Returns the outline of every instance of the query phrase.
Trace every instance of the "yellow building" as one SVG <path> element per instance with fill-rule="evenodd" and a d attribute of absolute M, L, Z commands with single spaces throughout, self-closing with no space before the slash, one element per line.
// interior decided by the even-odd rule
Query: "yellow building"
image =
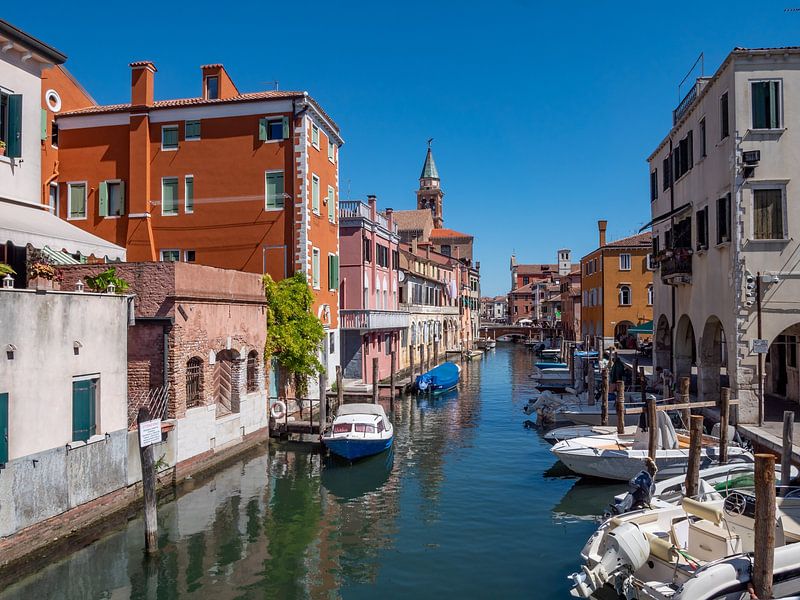
<path fill-rule="evenodd" d="M 606 241 L 607 221 L 601 219 L 598 223 L 599 237 L 599 247 L 581 259 L 581 287 L 582 293 L 581 316 L 581 330 L 583 339 L 590 338 L 591 343 L 609 347 L 616 341 L 626 342 L 628 328 L 653 320 L 653 289 L 651 263 L 652 240 L 650 232 L 643 233 L 611 242 Z"/>

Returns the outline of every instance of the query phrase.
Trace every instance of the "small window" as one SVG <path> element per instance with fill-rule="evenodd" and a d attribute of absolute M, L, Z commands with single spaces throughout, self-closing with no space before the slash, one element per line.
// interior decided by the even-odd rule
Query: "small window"
<path fill-rule="evenodd" d="M 251 350 L 247 356 L 246 373 L 246 386 L 247 392 L 253 392 L 258 391 L 258 354 L 255 350 Z"/>
<path fill-rule="evenodd" d="M 194 196 L 193 175 L 186 175 L 185 178 L 185 213 L 189 214 L 193 213 L 194 201 Z"/>
<path fill-rule="evenodd" d="M 720 97 L 720 140 L 726 139 L 729 135 L 729 117 L 728 96 L 727 92 Z"/>
<path fill-rule="evenodd" d="M 57 182 L 51 182 L 49 186 L 48 204 L 51 211 L 57 216 L 59 215 L 59 187 Z"/>
<path fill-rule="evenodd" d="M 266 208 L 269 210 L 280 209 L 284 208 L 284 172 L 266 172 Z"/>
<path fill-rule="evenodd" d="M 320 250 L 316 248 L 312 248 L 312 285 L 314 289 L 320 289 Z"/>
<path fill-rule="evenodd" d="M 656 266 L 652 253 L 648 253 L 646 256 L 645 263 L 647 269 L 653 271 L 651 270 L 655 270 Z"/>
<path fill-rule="evenodd" d="M 671 182 L 671 162 L 669 154 L 662 162 L 662 190 L 665 191 L 670 188 Z"/>
<path fill-rule="evenodd" d="M 161 261 L 168 262 L 176 262 L 180 261 L 181 251 L 176 249 L 168 249 L 166 250 L 161 250 L 160 253 Z"/>
<path fill-rule="evenodd" d="M 328 159 L 332 162 L 336 161 L 335 160 L 335 146 L 334 142 L 329 139 L 328 142 Z"/>
<path fill-rule="evenodd" d="M 162 150 L 173 150 L 177 149 L 179 144 L 178 135 L 178 126 L 176 125 L 162 126 L 162 145 L 161 143 Z"/>
<path fill-rule="evenodd" d="M 339 259 L 338 255 L 328 254 L 328 289 L 331 291 L 338 290 L 339 286 Z"/>
<path fill-rule="evenodd" d="M 188 409 L 203 404 L 203 361 L 198 357 L 192 357 L 187 361 L 186 368 L 186 405 Z"/>
<path fill-rule="evenodd" d="M 725 243 L 730 241 L 730 218 L 731 214 L 730 207 L 730 194 L 727 195 L 717 200 L 717 244 Z"/>
<path fill-rule="evenodd" d="M 773 240 L 784 239 L 785 235 L 783 223 L 783 189 L 755 189 L 754 194 L 754 214 L 753 218 L 754 232 L 754 239 Z"/>
<path fill-rule="evenodd" d="M 650 177 L 650 196 L 651 202 L 656 200 L 658 197 L 658 175 L 657 168 L 651 172 Z"/>
<path fill-rule="evenodd" d="M 363 260 L 368 263 L 372 261 L 371 254 L 371 243 L 370 239 L 365 237 L 363 240 Z"/>
<path fill-rule="evenodd" d="M 120 181 L 115 182 L 107 181 L 108 205 L 108 216 L 120 216 L 124 214 L 124 184 Z"/>
<path fill-rule="evenodd" d="M 194 250 L 187 250 L 184 252 L 184 256 L 185 262 L 196 262 L 196 251 Z"/>
<path fill-rule="evenodd" d="M 619 287 L 619 304 L 623 306 L 627 306 L 631 304 L 631 290 L 630 286 L 624 285 Z"/>
<path fill-rule="evenodd" d="M 631 254 L 620 254 L 619 259 L 619 267 L 621 271 L 627 271 L 631 270 Z"/>
<path fill-rule="evenodd" d="M 654 289 L 652 285 L 651 285 L 647 287 L 647 303 L 649 306 L 653 306 L 654 296 Z"/>
<path fill-rule="evenodd" d="M 162 215 L 166 215 L 170 216 L 178 214 L 178 178 L 175 177 L 162 178 Z"/>
<path fill-rule="evenodd" d="M 320 215 L 320 180 L 318 176 L 312 174 L 312 210 L 316 215 Z"/>
<path fill-rule="evenodd" d="M 68 186 L 68 219 L 85 219 L 87 215 L 86 212 L 86 183 L 70 183 Z"/>
<path fill-rule="evenodd" d="M 185 122 L 185 140 L 190 141 L 199 140 L 201 137 L 200 120 L 189 120 Z"/>
<path fill-rule="evenodd" d="M 329 354 L 334 354 L 335 352 L 335 335 L 332 331 L 329 334 Z"/>
<path fill-rule="evenodd" d="M 289 117 L 270 118 L 264 117 L 259 120 L 259 140 L 266 141 L 288 139 L 289 135 Z"/>
<path fill-rule="evenodd" d="M 312 132 L 311 136 L 312 146 L 319 150 L 320 144 L 320 132 L 318 126 L 312 124 Z"/>
<path fill-rule="evenodd" d="M 206 78 L 206 99 L 219 99 L 219 80 L 218 76 L 210 76 Z"/>
<path fill-rule="evenodd" d="M 701 157 L 707 157 L 706 129 L 706 122 L 704 117 L 699 124 L 700 137 L 701 147 Z"/>
<path fill-rule="evenodd" d="M 59 132 L 58 125 L 54 119 L 51 124 L 51 145 L 54 147 L 58 147 L 59 139 Z"/>
<path fill-rule="evenodd" d="M 707 207 L 696 212 L 696 226 L 697 244 L 696 246 L 697 250 L 702 250 L 708 248 L 708 210 Z"/>
<path fill-rule="evenodd" d="M 781 114 L 780 81 L 774 80 L 769 81 L 751 82 L 752 100 L 752 121 L 754 129 L 777 129 L 781 127 Z"/>
<path fill-rule="evenodd" d="M 335 223 L 335 190 L 332 186 L 328 186 L 327 200 L 326 201 L 328 209 L 328 218 L 331 223 Z"/>

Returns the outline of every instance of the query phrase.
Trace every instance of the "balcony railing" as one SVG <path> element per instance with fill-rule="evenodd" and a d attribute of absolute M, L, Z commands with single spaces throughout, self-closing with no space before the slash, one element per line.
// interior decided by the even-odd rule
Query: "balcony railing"
<path fill-rule="evenodd" d="M 340 219 L 352 219 L 361 218 L 372 222 L 371 210 L 369 205 L 359 201 L 348 200 L 339 202 L 339 209 Z M 376 213 L 376 221 L 379 226 L 388 229 L 388 220 L 381 213 Z M 397 228 L 395 227 L 395 233 Z"/>
<path fill-rule="evenodd" d="M 662 282 L 669 285 L 675 285 L 690 284 L 692 273 L 692 259 L 691 254 L 677 254 L 670 257 L 662 259 L 659 264 Z"/>
<path fill-rule="evenodd" d="M 673 125 L 675 125 L 688 110 L 696 99 L 705 82 L 704 80 L 698 80 L 690 89 L 673 112 Z"/>
<path fill-rule="evenodd" d="M 404 311 L 378 310 L 339 310 L 341 330 L 371 330 L 402 329 L 409 327 L 409 314 Z"/>

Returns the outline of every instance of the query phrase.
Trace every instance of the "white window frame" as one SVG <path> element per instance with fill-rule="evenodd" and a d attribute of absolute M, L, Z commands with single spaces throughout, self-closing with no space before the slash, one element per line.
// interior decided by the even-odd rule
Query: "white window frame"
<path fill-rule="evenodd" d="M 112 215 L 110 214 L 101 218 L 106 219 L 118 219 L 122 216 L 126 215 L 125 201 L 123 197 L 122 214 L 118 215 Z M 109 184 L 122 184 L 124 180 L 118 179 L 110 179 L 108 180 L 104 180 L 104 183 Z M 109 206 L 110 211 L 110 193 L 108 196 Z M 99 198 L 98 199 L 98 214 L 99 212 Z M 99 196 L 99 191 L 97 195 Z"/>
<path fill-rule="evenodd" d="M 646 269 L 650 271 L 654 271 L 655 267 L 652 261 L 652 253 L 648 253 L 645 258 L 645 261 Z"/>
<path fill-rule="evenodd" d="M 284 170 L 266 170 L 264 180 L 265 186 L 264 205 L 265 211 L 284 211 L 286 204 L 286 175 Z M 283 196 L 281 199 L 282 206 L 278 207 L 270 207 L 268 203 L 267 182 L 269 174 L 282 174 L 284 181 L 284 189 Z"/>
<path fill-rule="evenodd" d="M 170 176 L 168 177 L 161 177 L 161 215 L 170 217 L 174 216 L 178 216 L 180 212 L 179 208 L 180 204 L 180 199 L 176 198 L 176 207 L 174 213 L 165 213 L 164 192 L 164 184 L 165 180 L 175 180 L 176 184 L 176 194 L 178 193 L 180 185 L 180 177 Z"/>
<path fill-rule="evenodd" d="M 336 202 L 335 189 L 332 185 L 328 185 L 328 192 L 326 198 L 326 204 L 328 207 L 328 219 L 330 223 L 336 223 Z"/>
<path fill-rule="evenodd" d="M 748 80 L 748 91 L 750 102 L 750 119 L 751 131 L 758 132 L 780 132 L 785 129 L 784 112 L 784 83 L 783 78 L 759 78 Z M 753 122 L 753 83 L 764 83 L 766 82 L 779 82 L 779 102 L 778 113 L 779 125 L 775 128 L 756 128 Z"/>
<path fill-rule="evenodd" d="M 196 262 L 196 250 L 193 249 L 183 250 L 183 262 Z M 195 261 L 189 261 L 188 258 L 188 253 L 190 252 L 195 252 Z"/>
<path fill-rule="evenodd" d="M 194 186 L 194 178 L 193 174 L 188 174 L 184 176 L 184 214 L 194 214 L 194 203 L 195 199 Z M 192 183 L 192 205 L 193 206 L 189 207 L 188 202 L 188 187 L 187 185 L 190 180 Z"/>
<path fill-rule="evenodd" d="M 67 221 L 88 220 L 88 215 L 89 201 L 88 203 L 89 187 L 87 181 L 75 181 L 71 182 L 67 182 Z M 71 213 L 71 191 L 73 186 L 82 186 L 84 187 L 84 192 L 85 196 L 84 201 L 85 212 L 83 216 L 74 217 Z"/>
<path fill-rule="evenodd" d="M 328 160 L 333 164 L 335 164 L 335 144 L 329 137 L 328 139 Z"/>
<path fill-rule="evenodd" d="M 652 285 L 648 285 L 647 288 L 647 305 L 649 306 L 653 306 L 654 300 L 654 286 Z"/>
<path fill-rule="evenodd" d="M 632 286 L 627 284 L 623 284 L 619 286 L 618 293 L 618 302 L 620 306 L 632 306 Z M 623 302 L 623 289 L 627 289 L 628 293 L 628 302 L 626 303 Z"/>
<path fill-rule="evenodd" d="M 316 290 L 321 290 L 321 253 L 319 248 L 312 247 L 311 269 L 312 281 L 312 288 Z M 315 258 L 316 260 L 316 269 L 315 266 Z"/>
<path fill-rule="evenodd" d="M 161 151 L 177 151 L 180 145 L 179 132 L 179 126 L 176 122 L 172 124 L 168 124 L 162 125 L 161 130 Z M 164 146 L 164 132 L 168 129 L 175 129 L 177 139 L 175 148 Z"/>
<path fill-rule="evenodd" d="M 619 271 L 632 271 L 632 255 L 628 253 L 621 253 L 619 256 Z M 627 268 L 623 264 L 623 257 L 627 257 Z"/>
<path fill-rule="evenodd" d="M 48 208 L 53 215 L 59 216 L 60 202 L 60 187 L 58 183 L 54 181 L 49 183 L 48 190 Z M 55 188 L 55 204 L 53 205 L 50 204 L 51 197 L 49 192 Z"/>
<path fill-rule="evenodd" d="M 784 180 L 772 181 L 765 181 L 753 182 L 749 183 L 750 190 L 749 217 L 749 230 L 748 241 L 755 244 L 784 243 L 789 240 L 787 204 L 787 193 L 786 188 L 788 181 Z M 755 225 L 754 221 L 755 213 L 754 207 L 755 203 L 755 190 L 769 190 L 771 189 L 780 189 L 781 193 L 783 237 L 775 239 L 759 239 L 755 237 Z M 734 221 L 735 215 L 731 215 L 731 230 L 736 226 Z M 731 200 L 731 212 L 733 212 L 733 200 Z"/>
<path fill-rule="evenodd" d="M 192 122 L 196 122 L 199 124 L 201 124 L 201 119 L 188 119 L 184 121 L 184 141 L 190 142 L 191 141 L 200 141 L 202 134 L 202 124 L 200 127 L 200 135 L 193 137 L 189 137 L 186 132 L 187 131 L 186 127 L 187 123 Z"/>
<path fill-rule="evenodd" d="M 338 256 L 334 253 L 330 253 L 329 251 L 328 256 L 328 260 L 327 264 L 330 265 L 331 260 L 330 262 L 331 257 L 333 257 Z M 338 290 L 335 288 L 331 288 L 328 284 L 328 291 L 332 292 Z M 330 273 L 328 275 L 328 280 L 330 280 Z M 330 267 L 329 270 L 330 271 Z"/>
<path fill-rule="evenodd" d="M 318 126 L 312 122 L 311 127 L 312 128 L 311 133 L 311 144 L 315 149 L 320 150 L 320 130 Z"/>
<path fill-rule="evenodd" d="M 320 213 L 320 190 L 321 182 L 319 176 L 312 172 L 311 190 L 312 202 L 312 212 L 319 217 Z M 316 182 L 316 186 L 314 185 Z"/>
<path fill-rule="evenodd" d="M 159 252 L 160 262 L 181 262 L 182 251 L 180 249 L 170 248 L 165 249 L 161 249 Z M 168 252 L 176 252 L 178 256 L 178 259 L 174 261 L 169 261 L 165 260 L 164 255 Z"/>

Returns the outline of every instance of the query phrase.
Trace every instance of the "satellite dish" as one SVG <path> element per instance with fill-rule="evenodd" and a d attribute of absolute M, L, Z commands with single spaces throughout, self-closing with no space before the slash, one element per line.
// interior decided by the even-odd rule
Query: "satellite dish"
<path fill-rule="evenodd" d="M 403 282 L 405 279 L 405 275 L 403 271 L 398 271 L 398 280 L 399 282 Z"/>

